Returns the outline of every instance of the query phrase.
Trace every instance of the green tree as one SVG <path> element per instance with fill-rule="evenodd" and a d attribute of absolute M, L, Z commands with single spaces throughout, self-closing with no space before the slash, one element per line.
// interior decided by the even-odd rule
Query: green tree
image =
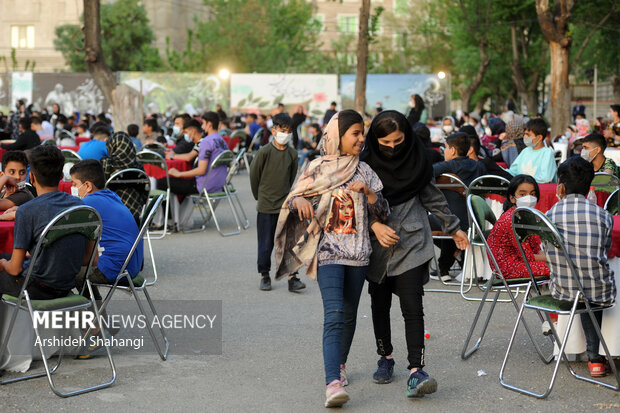
<path fill-rule="evenodd" d="M 164 66 L 156 48 L 152 47 L 151 44 L 155 38 L 149 24 L 145 9 L 139 0 L 120 0 L 101 5 L 102 49 L 107 63 L 112 71 L 161 71 Z M 61 25 L 56 28 L 54 43 L 55 48 L 62 53 L 66 63 L 73 71 L 87 71 L 82 29 L 77 25 Z"/>
<path fill-rule="evenodd" d="M 210 18 L 205 21 L 196 21 L 195 30 L 188 30 L 189 39 L 185 50 L 180 52 L 167 49 L 166 54 L 169 66 L 174 70 L 213 72 L 224 66 L 236 72 L 274 72 L 287 73 L 299 71 L 315 71 L 320 68 L 318 45 L 319 22 L 312 17 L 312 4 L 303 0 L 203 0 L 210 10 Z"/>

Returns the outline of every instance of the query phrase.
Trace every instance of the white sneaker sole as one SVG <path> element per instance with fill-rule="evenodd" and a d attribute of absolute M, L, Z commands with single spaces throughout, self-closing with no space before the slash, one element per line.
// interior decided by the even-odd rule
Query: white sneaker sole
<path fill-rule="evenodd" d="M 325 403 L 325 407 L 329 408 L 336 407 L 340 407 L 350 400 L 350 398 L 347 392 L 343 391 L 331 396 L 331 397 L 327 399 Z"/>

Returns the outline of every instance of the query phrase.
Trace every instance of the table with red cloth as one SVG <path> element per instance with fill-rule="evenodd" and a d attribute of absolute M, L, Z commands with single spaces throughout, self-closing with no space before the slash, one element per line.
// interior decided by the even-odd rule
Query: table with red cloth
<path fill-rule="evenodd" d="M 508 169 L 508 167 L 506 163 L 504 162 L 496 162 L 497 165 L 504 169 Z"/>
<path fill-rule="evenodd" d="M 71 192 L 72 181 L 71 183 L 69 180 L 69 182 L 62 180 L 59 183 L 59 191 L 64 192 L 70 194 Z"/>
<path fill-rule="evenodd" d="M 0 253 L 11 253 L 13 249 L 14 239 L 14 229 L 15 221 L 0 221 Z M 1 214 L 5 211 L 0 211 Z"/>
<path fill-rule="evenodd" d="M 537 209 L 543 212 L 546 212 L 558 202 L 558 199 L 556 195 L 557 191 L 557 183 L 546 183 L 544 184 L 539 184 L 540 194 L 540 198 L 536 206 Z M 606 201 L 609 197 L 610 193 L 602 191 L 596 191 L 597 199 L 597 206 L 604 207 Z"/>
<path fill-rule="evenodd" d="M 169 170 L 174 168 L 182 172 L 188 171 L 192 169 L 192 164 L 188 162 L 181 160 L 175 159 L 165 161 Z M 143 164 L 145 171 L 150 178 L 160 179 L 165 177 L 165 171 L 162 169 L 156 166 L 148 164 Z"/>
<path fill-rule="evenodd" d="M 89 141 L 93 138 L 85 137 L 81 137 L 79 136 L 75 138 L 77 146 L 81 146 L 83 142 L 84 143 Z"/>

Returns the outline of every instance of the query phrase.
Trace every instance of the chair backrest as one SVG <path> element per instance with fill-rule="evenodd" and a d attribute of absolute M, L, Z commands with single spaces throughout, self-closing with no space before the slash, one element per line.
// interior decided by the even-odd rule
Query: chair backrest
<path fill-rule="evenodd" d="M 597 191 L 611 193 L 615 191 L 620 188 L 620 179 L 613 175 L 606 173 L 600 172 L 595 174 L 591 184 L 595 189 Z"/>
<path fill-rule="evenodd" d="M 604 208 L 606 210 L 613 215 L 618 215 L 618 214 L 620 210 L 620 194 L 619 196 L 620 189 L 618 189 L 613 192 L 608 198 L 605 203 Z"/>
<path fill-rule="evenodd" d="M 48 139 L 44 141 L 43 140 L 42 145 L 46 145 L 57 146 L 57 144 L 55 140 L 53 139 Z"/>
<path fill-rule="evenodd" d="M 68 149 L 62 149 L 61 152 L 63 154 L 65 161 L 65 163 L 76 163 L 81 161 L 82 159 L 79 155 L 79 154 L 72 150 Z"/>
<path fill-rule="evenodd" d="M 468 189 L 467 185 L 459 178 L 456 175 L 445 173 L 439 176 L 436 181 L 436 185 L 438 189 L 443 190 L 447 190 L 455 192 L 465 197 Z"/>
<path fill-rule="evenodd" d="M 484 198 L 487 195 L 497 195 L 505 197 L 507 196 L 507 191 L 510 181 L 503 177 L 492 175 L 483 175 L 473 180 L 467 190 L 467 196 L 472 195 L 477 195 Z"/>
<path fill-rule="evenodd" d="M 267 130 L 266 129 L 261 127 L 257 131 L 252 138 L 252 139 L 248 148 L 248 153 L 253 151 L 255 145 L 260 145 L 261 140 L 262 141 Z"/>
<path fill-rule="evenodd" d="M 478 241 L 482 241 L 496 271 L 501 274 L 496 258 L 494 256 L 493 252 L 487 242 L 485 231 L 485 223 L 488 222 L 493 226 L 496 222 L 496 217 L 494 213 L 483 198 L 477 195 L 469 195 L 466 201 L 468 214 L 470 221 L 470 226 L 474 231 L 474 238 Z"/>
<path fill-rule="evenodd" d="M 229 150 L 233 151 L 240 147 L 245 147 L 246 142 L 248 137 L 246 133 L 242 130 L 237 130 L 231 134 L 228 143 Z"/>
<path fill-rule="evenodd" d="M 206 182 L 208 182 L 211 175 L 216 168 L 225 166 L 228 168 L 226 177 L 224 185 L 228 185 L 232 176 L 231 171 L 235 166 L 236 158 L 234 153 L 228 150 L 222 152 L 213 159 L 206 177 Z M 206 191 L 206 187 L 204 190 Z"/>
<path fill-rule="evenodd" d="M 131 249 L 128 254 L 117 276 L 117 281 L 121 275 L 125 272 L 126 268 L 129 264 L 132 257 L 135 251 L 151 223 L 154 216 L 158 208 L 161 204 L 163 200 L 164 196 L 163 194 L 157 197 L 152 199 L 148 204 L 145 209 L 142 215 L 140 224 L 140 229 L 139 233 L 134 242 Z"/>
<path fill-rule="evenodd" d="M 518 207 L 513 214 L 512 221 L 513 233 L 522 258 L 525 263 L 529 274 L 532 280 L 535 281 L 535 277 L 532 271 L 521 244 L 531 236 L 536 235 L 543 240 L 548 242 L 554 247 L 562 253 L 569 267 L 571 272 L 570 276 L 575 278 L 582 293 L 583 289 L 578 279 L 576 270 L 574 264 L 567 251 L 564 243 L 562 237 L 555 226 L 546 215 L 533 208 L 527 207 Z M 534 287 L 540 295 L 540 291 L 534 282 Z"/>
<path fill-rule="evenodd" d="M 85 205 L 81 205 L 68 208 L 62 211 L 53 218 L 42 231 L 32 254 L 29 266 L 26 273 L 26 278 L 23 285 L 26 286 L 38 258 L 43 249 L 48 247 L 63 237 L 74 234 L 79 234 L 91 241 L 95 241 L 95 247 L 91 255 L 88 266 L 87 271 L 89 270 L 97 250 L 96 247 L 100 238 L 102 230 L 102 223 L 100 215 L 94 208 Z"/>
<path fill-rule="evenodd" d="M 554 157 L 557 167 L 561 162 L 562 156 L 562 152 L 560 150 L 556 150 L 554 153 Z"/>
<path fill-rule="evenodd" d="M 166 150 L 166 146 L 159 142 L 152 142 L 142 146 L 143 149 L 148 149 L 153 151 L 157 151 Z"/>
<path fill-rule="evenodd" d="M 133 168 L 129 168 L 118 171 L 111 175 L 110 178 L 106 181 L 105 188 L 118 193 L 119 190 L 130 188 L 135 190 L 140 193 L 142 193 L 146 204 L 148 200 L 151 187 L 151 182 L 145 171 Z"/>
<path fill-rule="evenodd" d="M 231 136 L 232 138 L 231 133 L 232 133 L 231 129 L 227 128 L 224 128 L 220 130 L 219 133 L 221 136 Z"/>

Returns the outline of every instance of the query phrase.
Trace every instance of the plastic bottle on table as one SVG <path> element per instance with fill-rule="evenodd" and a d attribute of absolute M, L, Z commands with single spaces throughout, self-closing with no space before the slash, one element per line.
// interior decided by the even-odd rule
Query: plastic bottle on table
<path fill-rule="evenodd" d="M 597 204 L 597 198 L 596 194 L 595 189 L 592 185 L 587 196 L 587 199 L 595 204 Z"/>

